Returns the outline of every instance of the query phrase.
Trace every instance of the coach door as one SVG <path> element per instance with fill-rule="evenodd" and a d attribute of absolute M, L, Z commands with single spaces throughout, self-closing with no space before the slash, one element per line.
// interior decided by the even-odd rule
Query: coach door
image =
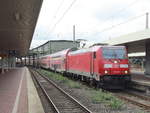
<path fill-rule="evenodd" d="M 96 52 L 92 52 L 91 55 L 91 74 L 93 77 L 94 73 L 94 63 L 96 56 Z"/>

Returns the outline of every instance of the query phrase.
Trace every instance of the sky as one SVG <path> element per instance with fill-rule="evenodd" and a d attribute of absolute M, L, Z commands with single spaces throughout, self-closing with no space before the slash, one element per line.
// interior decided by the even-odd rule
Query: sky
<path fill-rule="evenodd" d="M 73 40 L 73 25 L 75 25 L 76 39 L 83 39 L 96 43 L 101 43 L 106 40 L 120 36 L 126 34 L 133 32 L 139 31 L 145 29 L 146 12 L 150 12 L 150 6 L 149 8 L 150 0 L 43 0 L 43 4 L 41 10 L 36 27 L 33 38 L 30 48 L 34 48 L 48 41 L 49 40 Z"/>

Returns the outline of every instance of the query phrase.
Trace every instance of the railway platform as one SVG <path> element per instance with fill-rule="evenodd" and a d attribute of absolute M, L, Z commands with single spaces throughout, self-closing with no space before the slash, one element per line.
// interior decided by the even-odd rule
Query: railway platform
<path fill-rule="evenodd" d="M 144 71 L 140 71 L 132 70 L 131 72 L 132 80 L 133 85 L 132 83 L 133 87 L 136 87 L 134 88 L 139 89 L 147 92 L 147 94 L 150 94 L 150 75 L 146 75 L 145 76 Z"/>
<path fill-rule="evenodd" d="M 32 79 L 30 75 L 30 73 L 27 67 L 21 67 L 23 68 L 19 68 L 11 69 L 3 74 L 0 74 L 0 113 L 44 113 L 44 112 L 40 99 L 38 95 L 35 87 L 33 83 Z"/>

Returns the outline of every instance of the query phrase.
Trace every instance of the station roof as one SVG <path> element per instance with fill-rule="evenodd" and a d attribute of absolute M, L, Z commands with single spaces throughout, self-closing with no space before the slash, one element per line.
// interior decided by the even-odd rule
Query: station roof
<path fill-rule="evenodd" d="M 132 33 L 126 34 L 127 35 L 123 35 L 119 37 L 113 38 L 107 41 L 106 42 L 112 45 L 118 45 L 128 43 L 140 41 L 150 39 L 150 29 L 146 29 L 144 30 Z"/>
<path fill-rule="evenodd" d="M 25 55 L 27 52 L 30 46 L 31 41 L 33 36 L 34 31 L 38 16 L 41 8 L 42 2 L 44 0 L 1 0 L 0 7 L 0 14 L 1 18 L 0 21 L 0 54 L 7 54 L 9 50 L 10 51 L 16 51 L 17 54 L 21 56 Z"/>
<path fill-rule="evenodd" d="M 75 42 L 71 40 L 50 40 L 41 45 L 32 49 L 32 50 L 42 47 L 47 44 L 51 42 L 53 43 L 54 42 Z M 81 43 L 79 41 L 75 41 L 77 43 Z"/>
<path fill-rule="evenodd" d="M 145 50 L 145 43 L 150 40 L 150 29 L 146 29 L 144 30 L 132 33 L 127 34 L 119 37 L 113 38 L 105 42 L 106 43 L 110 44 L 111 45 L 125 45 L 127 47 L 128 51 L 128 53 L 140 52 L 144 52 Z"/>
<path fill-rule="evenodd" d="M 128 57 L 145 57 L 146 55 L 146 53 L 144 52 L 140 53 L 134 53 L 128 54 Z"/>

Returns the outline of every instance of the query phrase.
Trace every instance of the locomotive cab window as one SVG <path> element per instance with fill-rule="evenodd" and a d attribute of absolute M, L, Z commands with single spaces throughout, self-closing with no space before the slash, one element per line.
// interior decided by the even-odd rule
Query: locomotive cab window
<path fill-rule="evenodd" d="M 127 58 L 125 49 L 123 48 L 103 48 L 103 55 L 105 59 L 126 59 Z"/>

